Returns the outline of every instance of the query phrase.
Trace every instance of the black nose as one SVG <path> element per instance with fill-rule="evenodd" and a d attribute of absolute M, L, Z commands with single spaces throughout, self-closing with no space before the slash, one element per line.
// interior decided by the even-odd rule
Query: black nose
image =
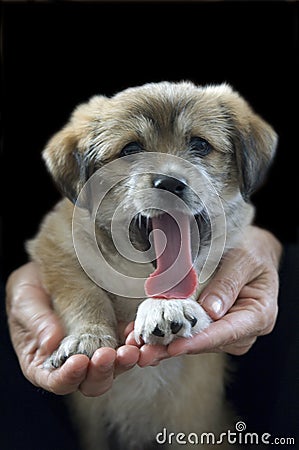
<path fill-rule="evenodd" d="M 187 186 L 184 181 L 171 177 L 165 175 L 161 175 L 156 177 L 153 181 L 153 186 L 156 188 L 166 190 L 175 194 L 178 196 L 182 196 Z"/>

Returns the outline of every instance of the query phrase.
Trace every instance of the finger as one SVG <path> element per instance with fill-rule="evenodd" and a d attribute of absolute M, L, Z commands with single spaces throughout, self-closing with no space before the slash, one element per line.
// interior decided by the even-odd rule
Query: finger
<path fill-rule="evenodd" d="M 77 391 L 80 385 L 86 376 L 89 364 L 89 358 L 84 355 L 74 355 L 65 362 L 62 367 L 51 371 L 43 368 L 41 364 L 39 367 L 33 366 L 29 368 L 28 373 L 33 384 L 58 395 L 65 395 Z"/>
<path fill-rule="evenodd" d="M 126 340 L 128 336 L 128 335 L 132 333 L 134 329 L 134 322 L 130 322 L 125 328 L 123 333 L 125 337 Z"/>
<path fill-rule="evenodd" d="M 131 345 L 135 346 L 139 348 L 141 347 L 142 343 L 138 344 L 135 339 L 134 330 L 133 330 L 131 331 L 130 331 L 126 338 L 125 343 L 127 345 Z M 128 331 L 130 328 L 129 326 Z"/>
<path fill-rule="evenodd" d="M 105 347 L 97 350 L 90 361 L 87 376 L 80 386 L 80 390 L 82 394 L 89 397 L 93 397 L 98 396 L 103 394 L 111 388 L 113 382 L 114 374 L 114 367 L 116 359 L 117 354 L 115 350 L 111 348 Z"/>
<path fill-rule="evenodd" d="M 135 340 L 134 331 L 131 331 L 126 339 L 126 345 L 134 346 L 140 349 L 138 364 L 140 367 L 153 366 L 157 365 L 160 361 L 164 359 L 169 358 L 169 354 L 167 353 L 166 346 L 158 345 L 150 345 L 142 343 L 138 344 Z"/>
<path fill-rule="evenodd" d="M 169 354 L 167 353 L 166 346 L 158 345 L 147 345 L 142 342 L 139 344 L 136 342 L 133 329 L 132 331 L 133 323 L 132 323 L 127 326 L 127 331 L 130 331 L 126 339 L 126 345 L 138 347 L 140 349 L 138 365 L 141 367 L 151 366 L 155 366 L 164 359 L 169 358 Z"/>
<path fill-rule="evenodd" d="M 194 354 L 218 351 L 228 346 L 233 344 L 239 340 L 255 334 L 254 321 L 254 313 L 239 311 L 241 312 L 229 313 L 221 319 L 215 322 L 211 323 L 207 329 L 189 339 L 178 339 L 172 343 L 170 343 L 167 350 L 170 356 L 177 356 L 181 354 Z"/>
<path fill-rule="evenodd" d="M 258 276 L 258 269 L 257 264 L 250 264 L 250 255 L 241 249 L 235 249 L 230 251 L 228 255 L 223 260 L 218 270 L 201 294 L 198 300 L 201 305 L 214 320 L 216 320 L 224 316 L 226 313 L 232 306 L 236 300 L 243 286 L 247 284 L 252 279 Z"/>
<path fill-rule="evenodd" d="M 64 330 L 59 320 L 55 314 L 48 306 L 40 303 L 37 306 L 36 293 L 31 289 L 27 296 L 25 291 L 24 298 L 27 302 L 27 306 L 20 305 L 19 308 L 10 314 L 8 320 L 12 342 L 18 357 L 21 358 L 26 352 L 33 353 L 38 350 L 40 355 L 45 359 L 50 354 L 54 351 L 64 336 Z"/>
<path fill-rule="evenodd" d="M 139 359 L 140 353 L 139 349 L 136 346 L 132 345 L 126 345 L 119 347 L 117 350 L 117 356 L 115 368 L 115 374 L 113 375 L 117 376 L 129 370 L 134 367 L 137 363 Z"/>
<path fill-rule="evenodd" d="M 256 341 L 258 337 L 250 337 L 243 340 L 241 340 L 230 345 L 225 346 L 221 347 L 221 350 L 226 353 L 237 356 L 240 356 L 245 354 L 249 351 Z"/>
<path fill-rule="evenodd" d="M 163 345 L 151 345 L 145 344 L 147 345 L 142 345 L 140 349 L 140 357 L 138 363 L 139 366 L 142 367 L 151 366 L 155 366 L 159 364 L 159 362 L 165 359 L 169 358 L 170 354 L 167 351 L 167 347 Z"/>
<path fill-rule="evenodd" d="M 8 318 L 13 344 L 17 346 L 22 345 L 23 334 L 28 332 L 37 342 L 37 347 L 44 347 L 46 353 L 52 352 L 64 335 L 63 328 L 57 317 L 53 311 L 50 298 L 42 287 L 38 275 L 38 270 L 35 264 L 29 263 L 12 273 L 8 280 L 6 287 L 6 299 Z"/>

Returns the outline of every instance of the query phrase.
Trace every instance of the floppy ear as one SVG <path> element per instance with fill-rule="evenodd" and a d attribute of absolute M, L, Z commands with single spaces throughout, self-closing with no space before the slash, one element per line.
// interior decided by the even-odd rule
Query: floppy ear
<path fill-rule="evenodd" d="M 266 173 L 274 157 L 278 139 L 277 135 L 270 125 L 257 115 L 252 110 L 246 102 L 238 96 L 233 106 L 234 137 L 233 137 L 236 155 L 237 168 L 239 179 L 240 190 L 245 201 L 249 201 L 251 195 L 261 184 L 265 178 Z"/>
<path fill-rule="evenodd" d="M 78 140 L 72 127 L 67 126 L 61 131 L 54 135 L 43 152 L 43 157 L 46 163 L 46 165 L 53 178 L 55 183 L 62 194 L 70 199 L 75 204 L 77 197 L 87 178 L 85 173 L 87 169 L 83 152 L 78 149 Z"/>
<path fill-rule="evenodd" d="M 49 171 L 61 193 L 75 203 L 80 192 L 85 183 L 94 171 L 94 165 L 93 160 L 90 155 L 91 151 L 90 134 L 92 121 L 94 121 L 96 114 L 98 114 L 106 97 L 97 96 L 92 98 L 89 102 L 76 108 L 68 124 L 51 138 L 43 152 L 43 158 Z"/>

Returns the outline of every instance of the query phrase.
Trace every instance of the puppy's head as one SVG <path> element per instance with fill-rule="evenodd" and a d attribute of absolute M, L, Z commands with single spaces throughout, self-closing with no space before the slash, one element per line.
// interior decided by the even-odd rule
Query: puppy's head
<path fill-rule="evenodd" d="M 247 213 L 250 195 L 254 192 L 263 180 L 276 148 L 277 136 L 271 127 L 253 111 L 244 99 L 227 84 L 200 87 L 188 82 L 175 83 L 163 82 L 125 90 L 110 98 L 99 96 L 94 97 L 87 103 L 79 106 L 74 112 L 68 124 L 50 140 L 43 154 L 47 166 L 63 194 L 75 203 L 82 188 L 94 172 L 114 161 L 124 162 L 124 170 L 129 175 L 113 185 L 105 199 L 103 212 L 98 217 L 99 226 L 108 229 L 117 204 L 123 202 L 124 214 L 135 215 L 131 231 L 136 241 L 145 242 L 151 226 L 151 219 L 160 215 L 163 205 L 159 199 L 166 191 L 173 196 L 165 200 L 171 203 L 177 198 L 186 205 L 201 227 L 205 228 L 207 212 L 210 220 L 216 203 L 221 199 L 229 223 L 242 223 L 250 220 Z M 180 209 L 177 205 L 169 206 L 174 209 Z"/>
<path fill-rule="evenodd" d="M 246 201 L 263 180 L 276 148 L 277 136 L 271 127 L 255 113 L 243 99 L 226 84 L 202 87 L 198 87 L 189 82 L 175 83 L 162 82 L 149 84 L 140 87 L 127 89 L 111 98 L 100 96 L 93 97 L 89 102 L 76 108 L 68 124 L 50 140 L 43 154 L 46 164 L 58 186 L 65 196 L 75 202 L 82 187 L 95 170 L 104 164 L 121 157 L 141 152 L 158 152 L 179 156 L 201 167 L 224 189 L 238 189 Z M 170 171 L 169 176 L 178 175 Z"/>

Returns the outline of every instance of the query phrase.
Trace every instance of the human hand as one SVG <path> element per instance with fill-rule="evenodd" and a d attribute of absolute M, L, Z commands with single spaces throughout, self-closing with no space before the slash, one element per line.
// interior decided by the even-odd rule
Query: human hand
<path fill-rule="evenodd" d="M 139 358 L 139 349 L 132 345 L 124 345 L 115 350 L 111 348 L 101 348 L 96 351 L 90 361 L 86 355 L 74 355 L 65 362 L 62 367 L 52 371 L 47 370 L 43 368 L 44 361 L 55 349 L 64 336 L 63 326 L 52 308 L 50 296 L 46 293 L 42 285 L 37 264 L 29 263 L 14 271 L 10 276 L 6 286 L 7 312 L 11 338 L 15 350 L 23 373 L 28 380 L 35 385 L 56 394 L 67 394 L 79 390 L 86 396 L 98 396 L 109 390 L 113 382 L 114 377 L 131 368 L 136 364 Z M 125 324 L 120 324 L 119 330 L 122 334 Z"/>
<path fill-rule="evenodd" d="M 270 333 L 274 326 L 277 314 L 278 276 L 277 271 L 282 250 L 280 244 L 272 234 L 256 227 L 249 227 L 242 248 L 232 250 L 222 262 L 221 267 L 199 297 L 199 301 L 215 321 L 203 332 L 189 339 L 177 339 L 167 347 L 143 345 L 139 350 L 133 338 L 133 323 L 127 327 L 125 333 L 127 337 L 126 344 L 115 351 L 109 348 L 98 349 L 90 361 L 85 355 L 77 355 L 70 357 L 61 368 L 51 372 L 44 370 L 42 366 L 43 362 L 55 349 L 64 335 L 63 329 L 51 306 L 51 300 L 42 287 L 37 267 L 33 263 L 29 263 L 12 273 L 7 284 L 7 310 L 12 341 L 24 375 L 34 384 L 57 394 L 65 394 L 79 390 L 87 396 L 100 395 L 110 388 L 115 376 L 133 367 L 137 362 L 141 366 L 158 364 L 160 360 L 181 354 L 222 351 L 237 355 L 245 354 L 253 344 L 258 336 Z"/>
<path fill-rule="evenodd" d="M 281 245 L 275 237 L 267 231 L 250 225 L 246 231 L 242 247 L 231 250 L 222 261 L 219 269 L 201 294 L 198 301 L 215 321 L 205 330 L 189 339 L 178 338 L 167 347 L 143 345 L 140 349 L 141 353 L 139 365 L 144 366 L 157 364 L 163 359 L 184 354 L 195 354 L 207 352 L 225 352 L 235 355 L 245 354 L 251 347 L 259 336 L 270 333 L 275 325 L 278 309 L 277 301 L 278 297 L 278 268 L 282 249 Z M 134 344 L 132 325 L 128 330 L 127 344 Z"/>

